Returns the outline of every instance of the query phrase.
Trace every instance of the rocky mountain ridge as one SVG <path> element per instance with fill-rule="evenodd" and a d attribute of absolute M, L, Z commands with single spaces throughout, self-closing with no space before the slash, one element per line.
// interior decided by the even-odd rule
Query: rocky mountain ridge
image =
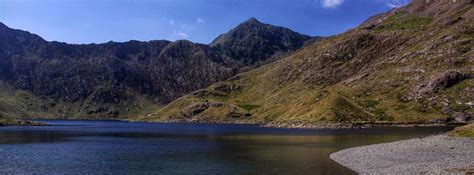
<path fill-rule="evenodd" d="M 183 40 L 173 42 L 160 40 L 146 42 L 132 41 L 120 43 L 112 42 L 101 44 L 70 44 L 58 42 L 49 42 L 38 36 L 25 31 L 11 29 L 0 22 L 0 94 L 3 98 L 0 102 L 0 115 L 7 117 L 96 118 L 120 118 L 131 117 L 146 111 L 154 110 L 185 94 L 207 86 L 215 82 L 224 80 L 236 74 L 244 67 L 243 60 L 226 55 L 211 46 Z M 280 27 L 255 22 L 247 25 L 248 29 L 258 28 L 262 25 L 266 26 L 265 30 L 282 30 L 286 32 L 270 36 L 285 40 L 284 42 L 296 46 L 291 48 L 272 48 L 264 55 L 257 57 L 261 59 L 267 56 L 271 57 L 273 53 L 286 53 L 291 52 L 299 48 L 300 44 L 311 38 Z M 265 45 L 272 43 L 259 43 L 252 46 L 269 48 Z M 238 42 L 241 38 L 236 37 L 232 40 Z M 252 40 L 252 36 L 248 36 L 245 40 Z M 266 36 L 258 38 L 265 40 Z M 278 35 L 292 35 L 290 36 L 277 36 Z"/>

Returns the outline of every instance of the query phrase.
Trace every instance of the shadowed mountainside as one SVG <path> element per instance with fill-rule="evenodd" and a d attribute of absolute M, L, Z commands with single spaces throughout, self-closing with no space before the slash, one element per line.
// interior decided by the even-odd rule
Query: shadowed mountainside
<path fill-rule="evenodd" d="M 130 117 L 148 111 L 154 110 L 185 94 L 207 86 L 215 82 L 224 80 L 238 73 L 244 65 L 241 59 L 231 57 L 210 46 L 183 40 L 173 42 L 162 40 L 145 42 L 131 41 L 122 43 L 112 42 L 101 44 L 91 44 L 79 45 L 56 42 L 48 42 L 38 36 L 25 31 L 12 29 L 0 23 L 0 93 L 3 97 L 0 101 L 0 116 L 13 117 L 91 118 L 119 118 Z M 270 40 L 279 43 L 283 40 L 293 46 L 289 48 L 278 48 L 265 46 L 273 43 L 251 43 L 254 47 L 268 48 L 265 53 L 255 53 L 254 56 L 259 59 L 270 57 L 275 53 L 294 51 L 310 38 L 289 30 L 265 24 L 266 28 L 259 31 L 271 30 L 284 30 L 285 32 L 270 36 L 258 36 L 259 40 Z M 257 22 L 247 25 L 247 29 L 252 30 L 264 24 Z M 245 40 L 254 40 L 257 36 L 246 36 Z M 246 33 L 238 29 L 233 29 L 237 32 Z M 240 40 L 237 36 L 233 40 Z M 239 46 L 245 47 L 245 43 Z M 265 37 L 274 37 L 269 39 Z"/>

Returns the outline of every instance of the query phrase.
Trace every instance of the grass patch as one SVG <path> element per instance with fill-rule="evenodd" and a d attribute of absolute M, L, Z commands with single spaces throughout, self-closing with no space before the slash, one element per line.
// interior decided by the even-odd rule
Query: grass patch
<path fill-rule="evenodd" d="M 364 100 L 360 102 L 360 105 L 367 108 L 375 108 L 375 106 L 379 104 L 379 101 L 375 100 Z"/>
<path fill-rule="evenodd" d="M 245 110 L 250 111 L 256 108 L 257 108 L 261 107 L 259 105 L 245 104 L 238 104 L 237 106 Z"/>
<path fill-rule="evenodd" d="M 357 121 L 372 121 L 372 117 L 369 113 L 365 111 L 356 104 L 343 97 L 336 97 L 333 102 L 331 107 L 333 112 L 334 112 L 336 122 Z"/>
<path fill-rule="evenodd" d="M 376 116 L 378 120 L 385 121 L 393 121 L 391 120 L 395 119 L 387 114 L 386 114 L 385 110 L 381 109 L 376 107 L 380 102 L 376 100 L 375 100 L 367 99 L 369 100 L 364 100 L 359 102 L 359 106 L 360 105 L 367 111 L 372 113 Z"/>
<path fill-rule="evenodd" d="M 373 28 L 374 31 L 378 32 L 382 32 L 400 30 L 406 30 L 419 31 L 424 30 L 428 27 L 432 20 L 431 18 L 426 17 L 414 16 L 403 13 L 398 13 L 389 17 L 379 25 Z"/>
<path fill-rule="evenodd" d="M 449 133 L 449 135 L 457 137 L 474 137 L 474 123 L 460 127 L 455 128 L 454 130 Z"/>
<path fill-rule="evenodd" d="M 459 39 L 473 39 L 474 37 L 474 31 L 466 31 L 462 33 L 461 33 L 459 37 Z"/>
<path fill-rule="evenodd" d="M 379 120 L 386 121 L 393 121 L 394 119 L 393 117 L 388 115 L 389 114 L 386 114 L 385 110 L 379 109 L 375 109 L 373 113 L 377 116 Z"/>

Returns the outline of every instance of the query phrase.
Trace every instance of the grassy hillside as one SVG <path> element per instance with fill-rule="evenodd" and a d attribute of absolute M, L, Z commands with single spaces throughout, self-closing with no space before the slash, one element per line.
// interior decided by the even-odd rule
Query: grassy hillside
<path fill-rule="evenodd" d="M 13 88 L 4 84 L 0 83 L 0 118 L 24 117 L 33 117 L 37 116 L 46 115 L 46 114 L 41 112 L 41 100 L 39 100 L 29 93 L 24 91 L 13 90 Z"/>
<path fill-rule="evenodd" d="M 468 125 L 464 125 L 466 126 L 459 127 L 452 131 L 450 133 L 451 136 L 460 137 L 473 137 L 474 139 L 474 124 L 470 124 Z"/>
<path fill-rule="evenodd" d="M 0 82 L 0 119 L 11 118 L 56 118 L 54 119 L 62 118 L 75 119 L 73 118 L 88 119 L 96 119 L 109 118 L 122 119 L 140 114 L 157 110 L 160 107 L 150 101 L 146 98 L 135 94 L 130 94 L 138 99 L 134 102 L 137 104 L 121 103 L 120 104 L 114 103 L 113 104 L 107 103 L 98 103 L 91 99 L 86 99 L 84 102 L 70 103 L 45 97 L 35 96 L 30 92 L 16 89 L 13 87 Z M 112 113 L 101 114 L 101 110 L 114 111 L 118 114 L 122 114 L 121 116 L 115 115 Z"/>
<path fill-rule="evenodd" d="M 474 12 L 470 1 L 446 2 L 435 2 L 415 1 L 406 7 L 373 17 L 357 28 L 340 35 L 327 38 L 318 43 L 304 48 L 287 58 L 251 71 L 236 76 L 224 82 L 216 83 L 209 87 L 180 98 L 155 112 L 147 114 L 139 119 L 149 121 L 170 121 L 243 122 L 302 122 L 309 123 L 332 122 L 427 122 L 451 120 L 455 115 L 473 115 L 474 83 L 472 78 L 474 74 L 474 53 L 472 49 L 474 36 Z"/>

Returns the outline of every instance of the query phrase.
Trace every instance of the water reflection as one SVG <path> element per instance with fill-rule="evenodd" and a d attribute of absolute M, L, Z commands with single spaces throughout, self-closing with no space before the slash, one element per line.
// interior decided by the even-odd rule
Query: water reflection
<path fill-rule="evenodd" d="M 69 136 L 65 134 L 52 131 L 33 131 L 35 132 L 29 131 L 7 131 L 1 132 L 1 129 L 0 131 L 0 144 L 17 143 L 28 143 L 47 142 L 51 142 L 60 141 L 65 139 Z"/>
<path fill-rule="evenodd" d="M 45 127 L 6 127 L 0 128 L 0 173 L 35 173 L 40 174 L 63 173 L 76 173 L 87 174 L 108 173 L 145 174 L 149 173 L 168 174 L 320 174 L 354 174 L 349 170 L 328 159 L 329 154 L 338 150 L 350 147 L 397 140 L 432 134 L 449 130 L 451 128 L 389 128 L 354 130 L 310 130 L 261 128 L 253 125 L 217 125 L 195 124 L 166 124 L 132 123 L 112 121 L 46 121 L 57 126 Z"/>

